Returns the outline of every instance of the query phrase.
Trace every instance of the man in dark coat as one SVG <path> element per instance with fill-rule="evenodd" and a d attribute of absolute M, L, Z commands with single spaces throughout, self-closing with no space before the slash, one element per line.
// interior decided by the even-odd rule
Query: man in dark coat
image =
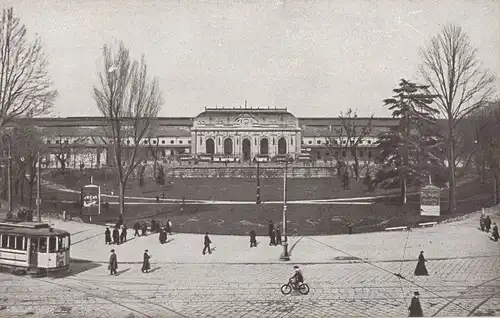
<path fill-rule="evenodd" d="M 202 254 L 205 255 L 205 254 L 207 250 L 207 248 L 210 255 L 211 253 L 210 244 L 212 243 L 208 235 L 208 232 L 207 232 L 204 238 L 204 246 Z"/>
<path fill-rule="evenodd" d="M 277 244 L 275 242 L 275 240 L 274 225 L 271 219 L 269 222 L 269 230 L 268 234 L 270 238 L 270 241 L 269 246 Z"/>
<path fill-rule="evenodd" d="M 109 261 L 108 269 L 110 270 L 110 275 L 117 275 L 117 271 L 116 271 L 118 267 L 117 261 L 117 257 L 114 249 L 112 249 Z"/>
<path fill-rule="evenodd" d="M 481 231 L 484 231 L 485 230 L 485 226 L 484 221 L 485 220 L 484 215 L 481 215 L 480 220 L 480 227 Z"/>
<path fill-rule="evenodd" d="M 108 226 L 105 231 L 105 244 L 111 244 L 111 232 Z"/>
<path fill-rule="evenodd" d="M 150 269 L 150 262 L 149 260 L 151 257 L 148 252 L 146 249 L 143 255 L 143 263 L 141 271 L 144 273 L 145 271 L 147 274 Z"/>
<path fill-rule="evenodd" d="M 113 231 L 113 243 L 116 244 L 120 244 L 119 238 L 120 238 L 119 232 L 118 228 L 114 227 L 116 228 Z"/>
<path fill-rule="evenodd" d="M 151 221 L 151 233 L 154 233 L 156 230 L 156 222 L 153 218 Z"/>
<path fill-rule="evenodd" d="M 499 233 L 498 228 L 496 223 L 493 223 L 492 236 L 494 241 L 497 242 L 499 239 Z"/>
<path fill-rule="evenodd" d="M 256 247 L 257 245 L 256 237 L 256 233 L 253 228 L 252 230 L 251 228 L 250 235 L 250 247 Z"/>
<path fill-rule="evenodd" d="M 120 237 L 120 242 L 122 243 L 126 242 L 127 236 L 127 229 L 126 225 L 123 225 L 122 230 Z"/>
<path fill-rule="evenodd" d="M 491 222 L 492 224 L 490 217 L 488 216 L 486 216 L 484 222 L 485 227 L 486 231 L 486 232 L 490 232 L 489 231 L 491 227 Z"/>
<path fill-rule="evenodd" d="M 414 272 L 415 277 L 416 276 L 424 276 L 428 275 L 428 272 L 426 268 L 425 263 L 427 262 L 425 258 L 424 259 L 423 251 L 421 251 L 419 256 L 418 258 L 418 262 Z"/>
<path fill-rule="evenodd" d="M 161 229 L 161 225 L 159 221 L 157 222 L 156 223 L 156 233 L 159 233 Z"/>
<path fill-rule="evenodd" d="M 142 236 L 147 236 L 147 225 L 145 221 L 142 223 Z"/>
<path fill-rule="evenodd" d="M 419 292 L 414 292 L 414 296 L 412 298 L 411 303 L 408 309 L 409 309 L 409 317 L 423 317 L 423 313 L 419 299 Z"/>
<path fill-rule="evenodd" d="M 276 232 L 276 245 L 282 245 L 282 241 L 281 234 L 279 226 L 277 226 L 276 229 L 275 234 Z"/>
<path fill-rule="evenodd" d="M 159 240 L 161 244 L 164 244 L 167 240 L 167 234 L 165 228 L 162 228 L 160 231 L 159 236 Z"/>
<path fill-rule="evenodd" d="M 138 221 L 134 224 L 134 231 L 135 229 L 134 237 L 136 236 L 140 236 L 139 229 L 140 229 L 140 225 Z"/>

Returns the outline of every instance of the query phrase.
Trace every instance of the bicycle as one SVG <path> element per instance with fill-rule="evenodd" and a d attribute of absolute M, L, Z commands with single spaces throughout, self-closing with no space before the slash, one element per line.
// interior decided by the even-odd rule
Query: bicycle
<path fill-rule="evenodd" d="M 291 279 L 288 283 L 281 286 L 281 291 L 284 295 L 288 295 L 289 294 L 294 290 L 298 290 L 300 294 L 304 295 L 308 294 L 310 290 L 309 286 L 305 283 L 300 283 L 297 288 L 297 286 L 296 284 L 291 282 Z"/>

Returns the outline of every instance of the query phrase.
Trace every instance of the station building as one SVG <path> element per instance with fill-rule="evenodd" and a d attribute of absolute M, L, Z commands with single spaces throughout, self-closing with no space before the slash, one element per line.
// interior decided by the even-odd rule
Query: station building
<path fill-rule="evenodd" d="M 141 150 L 146 152 L 148 156 L 163 160 L 174 160 L 180 157 L 218 156 L 234 158 L 238 161 L 247 161 L 259 157 L 273 158 L 277 156 L 287 156 L 291 158 L 307 157 L 311 160 L 325 160 L 333 158 L 341 158 L 347 161 L 354 155 L 348 146 L 351 141 L 347 137 L 342 119 L 337 117 L 315 117 L 297 118 L 285 108 L 255 108 L 240 107 L 236 108 L 207 108 L 196 117 L 176 117 L 172 118 L 160 117 L 151 120 L 152 133 L 140 141 Z M 52 150 L 43 157 L 43 165 L 49 167 L 58 166 L 57 156 L 67 156 L 66 167 L 77 168 L 82 164 L 87 168 L 111 165 L 111 157 L 107 150 L 104 130 L 105 120 L 101 117 L 67 117 L 65 118 L 41 118 L 23 119 L 24 124 L 38 127 L 42 136 L 43 142 Z M 398 125 L 398 119 L 390 118 L 369 118 L 358 117 L 350 119 L 360 131 L 370 123 L 371 129 L 357 146 L 358 158 L 372 161 L 376 155 L 376 142 L 380 133 Z M 133 140 L 126 140 L 127 145 L 133 146 Z M 353 140 L 357 136 L 350 136 Z"/>

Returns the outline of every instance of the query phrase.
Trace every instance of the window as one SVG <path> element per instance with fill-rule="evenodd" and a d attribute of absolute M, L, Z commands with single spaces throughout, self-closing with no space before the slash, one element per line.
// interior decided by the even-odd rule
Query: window
<path fill-rule="evenodd" d="M 49 253 L 55 253 L 56 251 L 56 237 L 50 237 L 49 240 Z"/>
<path fill-rule="evenodd" d="M 183 141 L 181 140 L 179 140 L 179 144 L 183 144 Z"/>
<path fill-rule="evenodd" d="M 164 140 L 162 140 L 162 144 L 165 144 L 167 142 Z"/>
<path fill-rule="evenodd" d="M 308 144 L 312 144 L 312 141 L 310 140 L 309 139 Z"/>
<path fill-rule="evenodd" d="M 144 144 L 148 145 L 146 144 L 148 144 L 148 140 L 144 140 L 143 143 Z"/>
<path fill-rule="evenodd" d="M 256 147 L 257 143 L 257 139 L 255 136 L 254 140 L 254 144 Z"/>
<path fill-rule="evenodd" d="M 370 140 L 368 140 L 368 144 L 371 144 L 373 142 Z"/>
<path fill-rule="evenodd" d="M 157 140 L 153 140 L 152 142 L 153 144 L 157 144 Z"/>
<path fill-rule="evenodd" d="M 329 140 L 326 140 L 325 143 L 327 145 L 329 145 Z"/>
<path fill-rule="evenodd" d="M 345 159 L 346 155 L 346 151 L 342 151 L 342 157 L 344 157 Z"/>
<path fill-rule="evenodd" d="M 368 158 L 372 158 L 372 152 L 370 151 L 368 151 Z"/>
<path fill-rule="evenodd" d="M 24 237 L 20 236 L 16 236 L 16 249 L 19 250 L 23 250 L 23 244 L 24 246 L 23 241 Z"/>
<path fill-rule="evenodd" d="M 164 149 L 162 151 L 162 157 L 165 157 L 166 153 Z"/>
<path fill-rule="evenodd" d="M 46 140 L 47 145 L 48 144 L 51 144 L 51 140 Z"/>
<path fill-rule="evenodd" d="M 48 252 L 47 251 L 47 239 L 44 237 L 40 238 L 39 239 L 39 252 L 44 253 Z"/>
<path fill-rule="evenodd" d="M 317 144 L 321 144 L 321 140 L 317 140 Z"/>
<path fill-rule="evenodd" d="M 130 140 L 128 140 L 126 141 L 127 145 L 130 145 Z"/>
<path fill-rule="evenodd" d="M 330 156 L 330 153 L 328 152 L 325 153 L 326 156 Z"/>
<path fill-rule="evenodd" d="M 275 138 L 273 136 L 273 145 L 275 145 Z"/>
<path fill-rule="evenodd" d="M 346 140 L 343 140 L 342 143 L 343 144 L 345 145 L 346 144 Z"/>
<path fill-rule="evenodd" d="M 170 140 L 170 144 L 174 144 L 174 140 Z"/>
<path fill-rule="evenodd" d="M 200 139 L 200 145 L 203 145 L 203 140 L 201 136 Z"/>
<path fill-rule="evenodd" d="M 302 138 L 301 140 L 301 144 L 304 144 L 304 140 Z"/>
<path fill-rule="evenodd" d="M 361 158 L 364 157 L 364 153 L 361 149 L 359 152 L 359 154 Z"/>
<path fill-rule="evenodd" d="M 351 156 L 354 157 L 356 156 L 356 154 L 355 150 L 351 150 Z"/>
<path fill-rule="evenodd" d="M 7 248 L 8 244 L 8 236 L 4 234 L 3 236 L 2 234 L 1 243 L 0 247 L 3 248 Z"/>
<path fill-rule="evenodd" d="M 38 251 L 38 238 L 32 238 L 34 237 L 30 238 L 31 242 L 31 250 L 34 251 Z"/>
<path fill-rule="evenodd" d="M 10 235 L 9 237 L 8 248 L 11 249 L 15 249 L 15 236 Z"/>
<path fill-rule="evenodd" d="M 58 242 L 57 247 L 58 245 L 58 250 L 59 252 L 66 251 L 69 247 L 69 237 L 67 236 L 58 236 L 57 238 Z"/>
<path fill-rule="evenodd" d="M 188 140 L 188 144 L 191 144 L 191 140 Z"/>
<path fill-rule="evenodd" d="M 218 140 L 218 144 L 220 147 L 221 143 L 221 139 L 219 136 Z"/>
<path fill-rule="evenodd" d="M 56 140 L 56 144 L 60 144 L 60 140 Z"/>

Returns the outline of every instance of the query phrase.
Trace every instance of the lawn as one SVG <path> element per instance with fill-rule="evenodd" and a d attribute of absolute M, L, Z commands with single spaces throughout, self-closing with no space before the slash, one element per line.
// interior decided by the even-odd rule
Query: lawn
<path fill-rule="evenodd" d="M 153 198 L 157 196 L 173 199 L 204 200 L 252 201 L 256 200 L 256 193 L 257 185 L 256 180 L 242 179 L 180 179 L 168 180 L 172 183 L 161 187 L 151 180 L 146 181 L 141 188 L 137 180 L 131 180 L 126 189 L 126 196 L 137 197 L 149 197 Z M 381 195 L 396 192 L 392 190 L 378 189 L 369 194 L 365 185 L 352 179 L 349 191 L 344 189 L 339 178 L 307 179 L 295 179 L 290 178 L 287 182 L 287 192 L 288 200 L 344 198 Z M 278 201 L 283 200 L 283 179 L 260 179 L 260 193 L 262 201 Z M 55 176 L 47 175 L 43 178 L 76 190 L 89 183 L 90 174 L 82 175 L 78 173 L 73 177 Z M 94 183 L 101 185 L 102 193 L 110 194 L 111 192 L 118 193 L 118 188 L 114 179 L 108 175 L 105 176 L 101 173 L 94 173 Z"/>
<path fill-rule="evenodd" d="M 408 204 L 404 207 L 398 204 L 396 199 L 376 199 L 373 205 L 333 205 L 289 204 L 287 210 L 289 230 L 298 229 L 300 235 L 327 234 L 338 234 L 347 233 L 347 224 L 352 221 L 354 232 L 361 232 L 380 231 L 386 227 L 407 225 L 414 226 L 420 222 L 439 221 L 467 214 L 491 205 L 490 185 L 481 183 L 476 180 L 458 187 L 457 192 L 458 203 L 455 213 L 447 215 L 448 201 L 444 190 L 441 199 L 441 217 L 421 217 L 419 211 L 419 195 L 412 195 L 408 196 Z M 280 222 L 282 218 L 282 204 L 264 204 L 198 205 L 183 205 L 181 214 L 181 205 L 167 205 L 152 203 L 137 205 L 127 205 L 124 219 L 129 227 L 139 220 L 151 221 L 152 217 L 165 223 L 169 218 L 174 225 L 174 231 L 180 232 L 197 233 L 209 232 L 213 234 L 227 234 L 244 235 L 253 227 L 259 235 L 266 235 L 268 221 Z M 73 215 L 79 215 L 80 209 L 74 204 L 44 202 L 44 210 L 55 211 L 65 210 Z M 118 219 L 118 205 L 111 204 L 109 209 L 102 208 L 102 215 L 93 219 L 99 223 L 114 222 Z"/>

